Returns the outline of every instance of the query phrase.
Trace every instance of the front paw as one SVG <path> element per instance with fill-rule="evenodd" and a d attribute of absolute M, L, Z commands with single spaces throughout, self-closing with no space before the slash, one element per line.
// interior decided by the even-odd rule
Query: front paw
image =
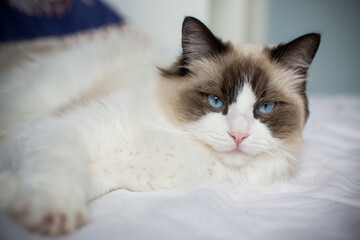
<path fill-rule="evenodd" d="M 74 196 L 52 195 L 48 193 L 34 192 L 27 192 L 29 193 L 17 195 L 10 205 L 9 210 L 10 214 L 14 219 L 17 222 L 22 225 L 30 231 L 46 235 L 63 235 L 72 232 L 86 223 L 89 219 L 87 206 L 85 201 L 74 200 Z"/>

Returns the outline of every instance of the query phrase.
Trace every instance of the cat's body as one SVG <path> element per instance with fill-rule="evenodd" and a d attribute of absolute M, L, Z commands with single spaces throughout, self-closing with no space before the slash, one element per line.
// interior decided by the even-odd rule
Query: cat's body
<path fill-rule="evenodd" d="M 307 118 L 307 102 L 304 86 L 306 79 L 306 71 L 318 47 L 320 37 L 315 34 L 304 37 L 311 45 L 303 47 L 310 52 L 296 59 L 286 54 L 299 45 L 296 41 L 288 50 L 285 44 L 276 48 L 234 47 L 229 43 L 224 44 L 213 36 L 209 30 L 196 19 L 186 17 L 183 27 L 183 54 L 171 68 L 158 70 L 156 66 L 164 67 L 163 58 L 136 34 L 126 29 L 108 31 L 105 37 L 96 37 L 88 42 L 44 55 L 31 56 L 33 60 L 6 74 L 1 87 L 1 160 L 3 172 L 0 176 L 0 186 L 9 193 L 2 199 L 9 201 L 8 209 L 18 222 L 35 231 L 50 234 L 60 234 L 74 230 L 88 219 L 86 202 L 116 189 L 121 188 L 137 191 L 184 189 L 201 183 L 225 181 L 256 184 L 268 184 L 289 178 L 297 164 L 295 156 L 299 153 L 302 143 L 302 130 Z M 21 129 L 15 133 L 15 128 L 21 125 Z"/>

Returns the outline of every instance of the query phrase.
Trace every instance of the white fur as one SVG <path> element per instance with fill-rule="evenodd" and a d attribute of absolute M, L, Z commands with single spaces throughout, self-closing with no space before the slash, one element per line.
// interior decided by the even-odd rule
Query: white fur
<path fill-rule="evenodd" d="M 257 183 L 269 183 L 289 176 L 289 156 L 280 151 L 281 143 L 272 137 L 269 130 L 252 116 L 252 109 L 255 99 L 250 87 L 245 85 L 235 104 L 231 105 L 228 117 L 218 113 L 210 113 L 198 121 L 180 128 L 171 124 L 157 102 L 155 94 L 158 82 L 155 64 L 159 56 L 134 33 L 123 28 L 120 34 L 116 31 L 109 31 L 106 38 L 97 36 L 91 41 L 84 41 L 69 49 L 44 55 L 31 55 L 34 61 L 26 64 L 5 74 L 6 78 L 2 81 L 0 98 L 1 116 L 1 166 L 4 176 L 9 176 L 9 171 L 14 174 L 10 177 L 2 177 L 7 180 L 0 182 L 0 191 L 9 193 L 2 201 L 5 206 L 5 200 L 10 199 L 9 210 L 22 225 L 44 233 L 57 234 L 71 231 L 83 224 L 88 218 L 86 202 L 118 188 L 123 188 L 138 191 L 185 189 L 200 183 L 226 181 Z M 78 107 L 71 108 L 60 116 L 50 113 L 73 99 L 79 97 L 84 89 L 88 89 L 97 84 L 101 76 L 109 76 L 102 84 L 122 83 L 118 90 Z M 245 116 L 247 123 L 246 130 L 250 134 L 241 145 L 242 154 L 232 151 L 237 147 L 228 133 L 229 129 L 237 127 L 238 115 Z M 50 215 L 53 222 L 45 226 L 44 222 Z M 202 142 L 212 147 L 215 151 L 203 146 Z M 20 130 L 14 131 L 20 126 Z"/>

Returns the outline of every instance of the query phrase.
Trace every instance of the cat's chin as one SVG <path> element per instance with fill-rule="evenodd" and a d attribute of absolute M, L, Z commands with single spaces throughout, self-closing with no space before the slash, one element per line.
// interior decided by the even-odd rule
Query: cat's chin
<path fill-rule="evenodd" d="M 221 153 L 221 160 L 226 164 L 232 166 L 239 167 L 247 163 L 253 159 L 254 159 L 254 155 L 249 154 L 238 148 L 233 150 L 224 152 Z"/>

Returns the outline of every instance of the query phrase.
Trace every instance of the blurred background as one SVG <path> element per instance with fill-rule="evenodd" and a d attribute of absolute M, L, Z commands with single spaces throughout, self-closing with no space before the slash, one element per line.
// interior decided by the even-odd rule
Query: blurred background
<path fill-rule="evenodd" d="M 190 15 L 200 19 L 218 36 L 225 40 L 230 40 L 235 43 L 252 43 L 257 45 L 272 44 L 289 41 L 303 34 L 311 32 L 317 32 L 322 34 L 322 42 L 309 73 L 310 77 L 308 92 L 312 94 L 360 94 L 360 68 L 358 60 L 360 53 L 360 1 L 355 0 L 211 0 L 103 0 L 78 0 L 82 2 L 100 2 L 107 6 L 124 21 L 133 24 L 146 33 L 156 42 L 173 53 L 179 53 L 181 41 L 181 26 L 184 16 Z M 84 22 L 91 26 L 96 27 L 100 17 L 93 14 Z M 120 20 L 112 15 L 107 13 L 106 21 L 110 23 Z M 78 18 L 87 12 L 80 9 L 74 16 Z M 6 0 L 10 2 L 21 2 L 21 0 Z M 27 0 L 34 2 L 42 0 Z M 67 14 L 60 11 L 61 15 Z"/>
<path fill-rule="evenodd" d="M 180 45 L 181 21 L 185 15 L 191 15 L 198 18 L 208 25 L 213 32 L 225 40 L 230 40 L 236 43 L 251 43 L 259 45 L 266 44 L 275 44 L 288 41 L 308 32 L 318 32 L 322 34 L 322 42 L 309 73 L 310 77 L 308 92 L 324 94 L 351 93 L 360 94 L 360 1 L 356 0 L 231 0 L 183 0 L 179 1 L 159 0 L 131 0 L 105 0 L 109 4 L 119 11 L 130 21 L 136 24 L 164 46 L 172 47 Z"/>

